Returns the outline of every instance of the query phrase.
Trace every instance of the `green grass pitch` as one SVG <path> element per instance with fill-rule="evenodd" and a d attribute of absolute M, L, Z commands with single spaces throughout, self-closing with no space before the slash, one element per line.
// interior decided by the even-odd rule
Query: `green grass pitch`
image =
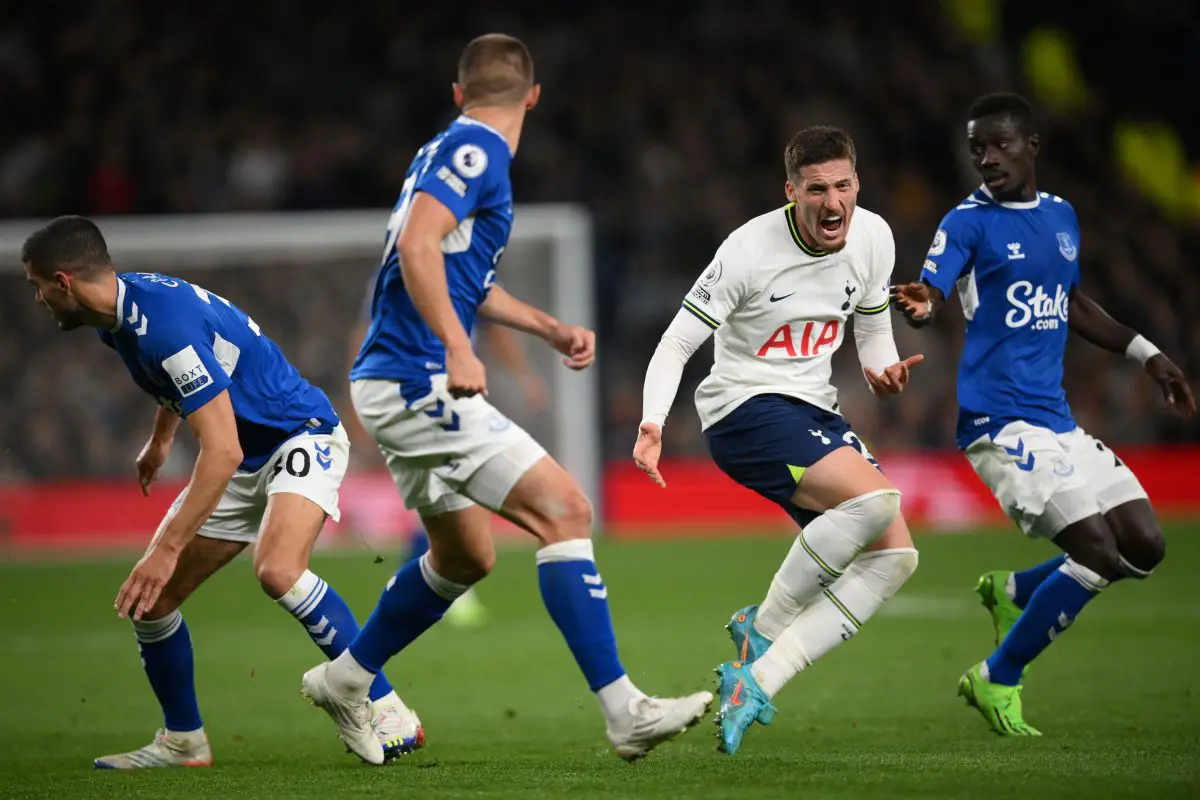
<path fill-rule="evenodd" d="M 717 754 L 708 722 L 632 766 L 610 753 L 596 705 L 541 605 L 531 551 L 507 549 L 480 593 L 493 615 L 482 630 L 433 630 L 390 665 L 390 678 L 426 723 L 428 749 L 391 767 L 370 769 L 342 751 L 325 716 L 300 700 L 299 677 L 320 656 L 290 617 L 261 594 L 243 557 L 203 588 L 184 609 L 195 643 L 200 703 L 218 763 L 213 770 L 92 771 L 93 757 L 143 745 L 161 722 L 128 627 L 111 613 L 112 599 L 132 562 L 0 564 L 0 798 L 85 798 L 592 797 L 928 797 L 1200 797 L 1200 581 L 1200 526 L 1170 525 L 1168 559 L 1150 582 L 1119 584 L 1095 602 L 1029 672 L 1025 695 L 1027 718 L 1047 735 L 1036 741 L 997 739 L 954 692 L 959 673 L 990 651 L 990 624 L 971 589 L 983 569 L 1028 566 L 1052 551 L 1015 533 L 920 537 L 921 568 L 895 600 L 852 641 L 784 688 L 775 725 L 753 728 L 734 759 Z M 783 535 L 736 540 L 639 543 L 601 542 L 598 549 L 625 663 L 636 683 L 652 693 L 671 694 L 712 687 L 711 669 L 733 652 L 722 626 L 737 607 L 760 599 L 791 538 Z M 392 567 L 360 554 L 318 557 L 314 566 L 365 618 Z"/>

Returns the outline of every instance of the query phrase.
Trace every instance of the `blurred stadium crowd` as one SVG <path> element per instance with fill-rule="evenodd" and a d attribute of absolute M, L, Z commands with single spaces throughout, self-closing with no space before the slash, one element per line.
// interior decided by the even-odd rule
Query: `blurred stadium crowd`
<path fill-rule="evenodd" d="M 1186 317 L 1200 302 L 1200 119 L 1177 96 L 1177 85 L 1200 85 L 1200 6 L 1154 0 L 1096 0 L 1084 14 L 1064 1 L 962 0 L 804 5 L 779 0 L 699 0 L 685 5 L 648 0 L 635 5 L 582 0 L 567 4 L 516 2 L 471 8 L 438 4 L 190 1 L 166 4 L 103 0 L 60 14 L 25 3 L 0 12 L 0 215 L 11 217 L 61 214 L 192 213 L 232 210 L 390 207 L 414 150 L 453 116 L 449 89 L 458 52 L 469 37 L 491 29 L 521 35 L 531 46 L 545 95 L 531 118 L 513 171 L 517 202 L 581 202 L 594 213 L 606 457 L 625 458 L 636 432 L 644 367 L 684 293 L 728 231 L 783 201 L 782 146 L 795 129 L 815 122 L 844 126 L 858 141 L 862 205 L 885 215 L 897 236 L 897 280 L 916 276 L 939 218 L 975 185 L 962 149 L 964 108 L 979 93 L 1001 89 L 1025 91 L 1044 113 L 1040 187 L 1070 199 L 1082 219 L 1084 288 L 1175 358 L 1193 378 L 1200 372 L 1200 327 Z M 1 276 L 0 313 L 8 339 L 0 354 L 5 400 L 0 406 L 0 480 L 130 473 L 138 445 L 150 428 L 153 408 L 128 380 L 117 358 L 82 333 L 60 338 L 15 272 Z M 344 392 L 347 341 L 372 263 L 319 268 L 279 267 L 187 273 L 245 308 L 305 373 L 340 400 Z M 953 370 L 962 324 L 943 322 L 935 331 L 910 331 L 896 318 L 901 353 L 926 353 L 909 393 L 878 409 L 858 377 L 852 345 L 839 356 L 838 379 L 848 417 L 877 449 L 953 446 Z M 1077 344 L 1070 353 L 1067 387 L 1081 424 L 1113 443 L 1197 438 L 1200 430 L 1164 416 L 1154 386 L 1129 363 Z M 669 453 L 703 450 L 690 395 L 710 361 L 705 351 L 692 359 L 668 431 Z"/>

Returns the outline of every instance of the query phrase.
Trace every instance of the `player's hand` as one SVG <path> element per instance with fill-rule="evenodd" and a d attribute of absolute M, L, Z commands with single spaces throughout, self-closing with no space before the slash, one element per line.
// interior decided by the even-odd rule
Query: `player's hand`
<path fill-rule="evenodd" d="M 451 396 L 456 398 L 469 397 L 478 394 L 487 395 L 486 369 L 481 361 L 470 348 L 460 351 L 449 351 L 446 358 L 447 380 L 447 390 Z"/>
<path fill-rule="evenodd" d="M 548 339 L 549 344 L 556 350 L 564 355 L 563 364 L 572 370 L 583 370 L 592 364 L 595 358 L 595 332 L 578 326 L 559 323 L 551 333 Z"/>
<path fill-rule="evenodd" d="M 924 360 L 923 354 L 916 354 L 886 368 L 882 374 L 868 368 L 864 368 L 864 374 L 874 394 L 878 396 L 896 395 L 903 391 L 910 377 L 910 368 Z"/>
<path fill-rule="evenodd" d="M 666 484 L 658 469 L 658 465 L 662 449 L 661 430 L 658 425 L 650 422 L 644 422 L 640 426 L 633 453 L 634 460 L 638 467 L 662 488 L 666 488 Z"/>
<path fill-rule="evenodd" d="M 151 484 L 156 481 L 159 472 L 168 459 L 171 447 L 171 441 L 164 442 L 151 438 L 143 447 L 136 460 L 137 473 L 143 496 L 149 496 L 151 492 Z"/>
<path fill-rule="evenodd" d="M 1190 418 L 1197 410 L 1196 400 L 1186 378 L 1182 372 L 1171 360 L 1160 352 L 1148 360 L 1145 365 L 1146 372 L 1158 383 L 1162 390 L 1167 407 L 1183 418 Z"/>
<path fill-rule="evenodd" d="M 178 554 L 153 546 L 150 551 L 140 560 L 119 590 L 114 606 L 119 618 L 123 619 L 130 615 L 134 621 L 139 620 L 152 609 L 175 570 L 178 558 Z"/>
<path fill-rule="evenodd" d="M 929 286 L 921 282 L 915 282 L 890 287 L 889 294 L 892 304 L 903 314 L 906 321 L 913 327 L 922 327 L 929 324 L 933 318 L 933 300 Z"/>

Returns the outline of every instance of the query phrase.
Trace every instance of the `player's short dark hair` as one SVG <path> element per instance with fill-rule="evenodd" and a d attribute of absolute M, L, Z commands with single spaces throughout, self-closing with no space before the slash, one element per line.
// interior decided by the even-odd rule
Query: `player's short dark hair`
<path fill-rule="evenodd" d="M 813 126 L 804 129 L 795 134 L 787 144 L 784 152 L 786 173 L 789 179 L 798 176 L 801 168 L 805 166 L 843 159 L 849 160 L 853 169 L 856 164 L 857 153 L 852 138 L 842 129 L 829 126 Z"/>
<path fill-rule="evenodd" d="M 22 261 L 30 265 L 32 271 L 44 278 L 60 271 L 74 273 L 86 278 L 111 268 L 112 264 L 104 237 L 98 227 L 90 220 L 80 216 L 60 216 L 33 232 L 24 242 L 21 253 Z"/>
<path fill-rule="evenodd" d="M 971 121 L 994 115 L 1002 115 L 1010 117 L 1024 135 L 1030 135 L 1035 132 L 1034 110 L 1030 102 L 1020 95 L 1012 92 L 998 92 L 982 95 L 973 102 L 968 111 L 968 120 Z"/>
<path fill-rule="evenodd" d="M 493 33 L 476 37 L 464 48 L 458 63 L 457 82 L 463 91 L 464 105 L 475 104 L 505 105 L 519 103 L 525 98 L 534 82 L 534 68 L 532 56 L 523 41 L 505 34 Z"/>

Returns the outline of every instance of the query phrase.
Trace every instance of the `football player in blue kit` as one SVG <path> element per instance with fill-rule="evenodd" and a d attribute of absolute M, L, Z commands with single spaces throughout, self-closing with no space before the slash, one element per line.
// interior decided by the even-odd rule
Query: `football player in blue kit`
<path fill-rule="evenodd" d="M 604 715 L 607 737 L 620 757 L 633 761 L 698 722 L 713 697 L 708 691 L 677 699 L 649 697 L 636 687 L 620 662 L 607 601 L 608 591 L 593 560 L 591 505 L 576 482 L 530 435 L 487 403 L 487 374 L 470 341 L 477 316 L 541 338 L 563 355 L 567 368 L 584 370 L 594 361 L 594 333 L 559 320 L 513 297 L 496 284 L 496 271 L 513 226 L 513 201 L 509 172 L 526 116 L 540 98 L 529 51 L 519 39 L 493 33 L 470 41 L 460 57 L 453 98 L 463 114 L 416 153 L 390 219 L 372 304 L 371 324 L 350 375 L 352 399 L 359 418 L 378 444 L 407 507 L 419 512 L 429 537 L 430 551 L 396 572 L 357 639 L 337 661 L 316 666 L 302 677 L 302 693 L 333 718 L 342 741 L 366 763 L 382 762 L 380 743 L 369 729 L 369 688 L 384 664 L 442 618 L 452 602 L 489 573 L 495 558 L 490 519 L 497 512 L 536 537 L 539 585 L 546 608 L 565 639 Z"/>
<path fill-rule="evenodd" d="M 539 413 L 546 410 L 549 398 L 548 388 L 526 356 L 517 332 L 501 325 L 485 323 L 477 327 L 472 338 L 477 343 L 486 342 L 495 354 L 498 364 L 514 378 L 530 413 Z M 443 617 L 444 621 L 454 627 L 473 628 L 484 624 L 488 617 L 488 610 L 473 587 L 454 601 Z M 378 276 L 378 269 L 371 276 L 359 322 L 351 336 L 350 369 L 356 359 L 369 330 L 375 283 Z M 406 549 L 401 555 L 402 563 L 419 560 L 429 549 L 428 535 L 418 521 L 407 526 L 403 533 Z M 365 431 L 353 414 L 347 420 L 347 430 L 352 442 L 356 444 L 365 437 Z"/>
<path fill-rule="evenodd" d="M 47 309 L 64 332 L 89 325 L 120 356 L 136 384 L 159 403 L 152 434 L 137 459 L 138 477 L 146 496 L 168 457 L 180 419 L 186 419 L 201 446 L 190 482 L 171 506 L 145 553 L 119 591 L 114 605 L 120 617 L 130 617 L 146 673 L 166 720 L 150 744 L 134 751 L 97 758 L 95 767 L 113 769 L 212 765 L 212 751 L 199 714 L 193 675 L 193 648 L 179 607 L 209 577 L 254 542 L 253 569 L 264 591 L 299 622 L 327 658 L 339 655 L 359 631 L 354 616 L 335 590 L 307 568 L 312 547 L 327 517 L 338 518 L 338 496 L 350 448 L 336 413 L 321 390 L 308 383 L 248 316 L 225 299 L 181 279 L 153 273 L 116 273 L 103 236 L 95 223 L 80 217 L 60 217 L 28 236 L 21 255 L 38 303 Z M 418 721 L 380 674 L 370 690 L 370 730 L 396 754 L 417 747 L 422 736 Z"/>
<path fill-rule="evenodd" d="M 951 291 L 957 289 L 966 320 L 966 336 L 959 369 L 957 443 L 1007 514 L 1027 535 L 1051 539 L 1063 554 L 1022 572 L 993 571 L 982 575 L 976 588 L 993 617 L 997 648 L 989 658 L 970 668 L 959 681 L 959 693 L 981 712 L 997 735 L 1039 736 L 1023 717 L 1020 690 L 1026 667 L 1073 622 L 1086 604 L 1117 579 L 1146 579 L 1165 556 L 1163 536 L 1143 487 L 1117 455 L 1075 423 L 1062 386 L 1063 360 L 1069 330 L 1095 345 L 1137 361 L 1161 388 L 1168 408 L 1186 417 L 1196 412 L 1194 396 L 1181 370 L 1140 334 L 1117 322 L 1080 289 L 1081 238 L 1076 212 L 1065 199 L 1036 188 L 1035 161 L 1040 145 L 1030 104 L 1017 94 L 999 93 L 981 97 L 969 108 L 966 145 L 984 183 L 942 219 L 917 282 L 892 288 L 893 301 L 912 325 L 926 325 L 940 313 Z"/>

